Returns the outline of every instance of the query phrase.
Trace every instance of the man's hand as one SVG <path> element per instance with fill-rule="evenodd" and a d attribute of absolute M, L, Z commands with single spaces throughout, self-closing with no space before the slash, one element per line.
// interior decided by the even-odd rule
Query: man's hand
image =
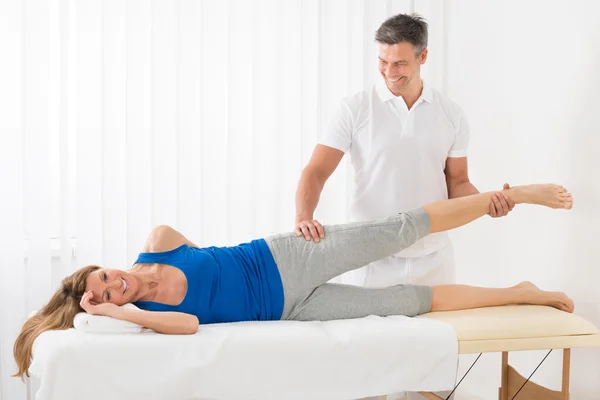
<path fill-rule="evenodd" d="M 492 218 L 496 218 L 506 216 L 513 209 L 515 205 L 514 201 L 509 199 L 501 193 L 497 193 L 492 196 L 492 200 L 489 207 L 490 212 L 488 213 Z M 510 189 L 509 184 L 505 183 L 502 190 L 506 190 Z"/>
<path fill-rule="evenodd" d="M 295 227 L 295 232 L 297 236 L 304 236 L 306 240 L 313 240 L 318 243 L 320 239 L 324 238 L 325 234 L 323 226 L 316 220 L 310 219 L 302 219 L 297 221 Z"/>
<path fill-rule="evenodd" d="M 89 292 L 84 293 L 80 302 L 80 306 L 89 314 L 94 315 L 102 315 L 115 318 L 118 318 L 118 314 L 121 310 L 121 308 L 115 304 L 111 303 L 97 303 L 90 301 L 93 296 L 92 291 L 87 291 Z"/>

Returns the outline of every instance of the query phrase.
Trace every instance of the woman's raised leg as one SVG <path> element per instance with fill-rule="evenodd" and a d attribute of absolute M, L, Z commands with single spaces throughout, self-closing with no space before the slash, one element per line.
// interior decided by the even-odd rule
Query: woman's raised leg
<path fill-rule="evenodd" d="M 337 276 L 394 254 L 410 246 L 427 234 L 457 228 L 487 214 L 492 196 L 499 192 L 488 192 L 459 198 L 435 202 L 416 209 L 381 220 L 351 223 L 351 224 L 325 226 L 325 238 L 318 242 L 308 241 L 291 233 L 273 236 L 266 239 L 282 272 L 297 270 L 294 280 L 301 279 L 303 284 L 315 287 Z M 540 185 L 518 186 L 501 192 L 518 204 L 524 203 L 541 205 L 553 208 L 571 209 L 572 205 L 572 198 L 569 192 L 560 185 Z"/>

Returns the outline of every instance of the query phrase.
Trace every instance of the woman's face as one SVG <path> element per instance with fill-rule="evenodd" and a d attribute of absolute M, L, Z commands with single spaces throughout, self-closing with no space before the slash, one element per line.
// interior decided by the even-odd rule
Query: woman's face
<path fill-rule="evenodd" d="M 91 273 L 88 277 L 86 283 L 86 291 L 92 291 L 93 295 L 91 302 L 93 304 L 108 303 L 112 303 L 120 306 L 134 301 L 139 290 L 139 282 L 134 276 L 124 271 L 120 270 L 102 268 Z"/>

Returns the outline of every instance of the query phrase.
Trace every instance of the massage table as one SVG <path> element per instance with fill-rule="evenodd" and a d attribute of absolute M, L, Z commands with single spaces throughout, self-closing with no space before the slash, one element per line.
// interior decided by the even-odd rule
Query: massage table
<path fill-rule="evenodd" d="M 567 313 L 551 307 L 541 306 L 516 305 L 511 306 L 494 307 L 448 312 L 432 312 L 419 317 L 445 322 L 452 326 L 458 336 L 458 354 L 502 352 L 502 375 L 498 398 L 502 400 L 512 400 L 518 392 L 518 399 L 569 400 L 570 350 L 574 348 L 583 348 L 600 347 L 600 332 L 596 326 L 579 316 Z M 508 362 L 508 356 L 510 351 L 541 350 L 563 349 L 562 376 L 562 391 L 554 391 L 536 384 L 520 375 Z M 426 399 L 437 400 L 442 398 L 430 392 L 420 392 Z"/>
<path fill-rule="evenodd" d="M 105 399 L 185 400 L 210 399 L 335 399 L 346 400 L 406 391 L 419 392 L 428 399 L 441 399 L 432 392 L 452 390 L 457 384 L 458 354 L 502 352 L 502 380 L 498 399 L 512 399 L 520 389 L 517 399 L 568 399 L 570 348 L 600 346 L 600 333 L 594 325 L 578 316 L 541 306 L 504 306 L 460 311 L 431 313 L 412 318 L 397 316 L 383 317 L 371 316 L 359 319 L 321 322 L 275 321 L 203 325 L 195 335 L 161 335 L 146 329 L 118 332 L 91 333 L 84 328 L 45 332 L 35 341 L 30 371 L 36 400 Z M 509 351 L 564 349 L 562 392 L 552 391 L 530 382 L 521 388 L 525 379 L 507 364 Z M 93 322 L 99 317 L 83 315 Z"/>

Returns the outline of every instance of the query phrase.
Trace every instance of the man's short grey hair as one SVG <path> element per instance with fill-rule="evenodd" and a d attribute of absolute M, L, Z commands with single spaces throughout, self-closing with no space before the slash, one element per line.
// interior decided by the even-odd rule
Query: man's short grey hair
<path fill-rule="evenodd" d="M 404 42 L 410 42 L 415 48 L 417 56 L 427 47 L 428 41 L 428 25 L 424 18 L 417 14 L 412 14 L 399 14 L 389 18 L 376 30 L 375 40 L 379 43 L 392 45 Z"/>

